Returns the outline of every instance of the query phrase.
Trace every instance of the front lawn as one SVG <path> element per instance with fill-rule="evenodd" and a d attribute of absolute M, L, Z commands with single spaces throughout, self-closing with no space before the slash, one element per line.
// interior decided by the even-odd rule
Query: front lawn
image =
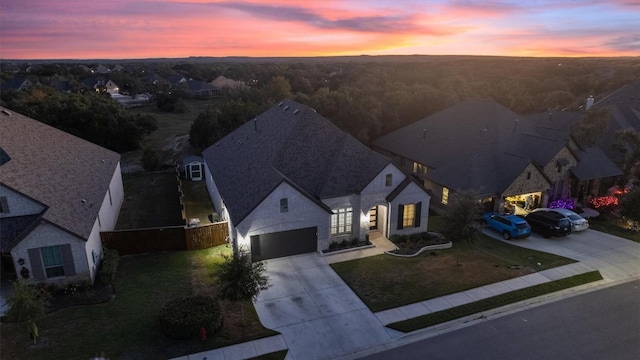
<path fill-rule="evenodd" d="M 332 264 L 334 269 L 367 305 L 374 312 L 405 305 L 493 283 L 575 262 L 574 260 L 546 253 L 523 248 L 482 235 L 472 243 L 454 243 L 453 248 L 444 250 L 429 251 L 413 258 L 400 258 L 388 255 L 382 255 Z"/>
<path fill-rule="evenodd" d="M 244 304 L 245 326 L 240 324 L 240 309 L 238 304 L 223 303 L 224 323 L 221 333 L 209 337 L 205 342 L 199 339 L 177 340 L 164 336 L 158 324 L 158 310 L 165 301 L 173 298 L 196 293 L 215 294 L 212 265 L 222 259 L 221 254 L 230 252 L 224 245 L 215 248 L 193 251 L 172 252 L 122 257 L 115 281 L 116 297 L 108 303 L 68 308 L 47 315 L 37 321 L 40 334 L 39 344 L 33 345 L 28 336 L 26 323 L 2 323 L 1 352 L 2 359 L 87 359 L 100 354 L 111 359 L 154 359 L 171 358 L 277 334 L 270 330 L 263 328 L 251 303 Z"/>
<path fill-rule="evenodd" d="M 628 239 L 640 243 L 640 231 L 634 231 L 626 228 L 624 223 L 620 220 L 612 219 L 609 220 L 594 218 L 590 220 L 590 228 L 613 235 Z"/>

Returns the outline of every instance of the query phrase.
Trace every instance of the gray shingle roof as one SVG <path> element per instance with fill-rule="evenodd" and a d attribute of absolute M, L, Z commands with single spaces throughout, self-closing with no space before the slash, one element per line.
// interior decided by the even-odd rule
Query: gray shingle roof
<path fill-rule="evenodd" d="M 525 133 L 534 133 L 533 126 L 521 116 L 493 101 L 479 100 L 466 100 L 435 114 L 411 124 L 375 140 L 374 145 L 382 148 L 389 149 L 396 153 L 434 168 L 472 154 L 500 151 L 505 143 L 505 139 L 511 139 L 518 134 Z"/>
<path fill-rule="evenodd" d="M 43 218 L 59 226 L 84 239 L 88 239 L 114 173 L 119 163 L 120 155 L 114 152 L 17 113 L 0 108 L 0 145 L 5 152 L 11 156 L 11 160 L 0 166 L 0 182 L 48 206 Z"/>
<path fill-rule="evenodd" d="M 530 162 L 539 167 L 546 165 L 566 143 L 568 136 L 567 119 L 556 115 L 562 123 L 555 123 L 548 121 L 548 113 L 544 115 L 547 119 L 538 123 L 532 121 L 530 117 L 521 116 L 493 101 L 472 99 L 464 101 L 444 110 L 384 136 L 374 141 L 374 145 L 433 168 L 426 175 L 431 179 L 445 186 L 458 190 L 469 190 L 484 194 L 500 192 L 506 189 Z"/>
<path fill-rule="evenodd" d="M 23 238 L 25 234 L 32 230 L 41 218 L 41 214 L 35 214 L 33 215 L 29 215 L 3 218 L 0 222 L 0 248 L 2 252 L 9 252 L 17 242 Z"/>
<path fill-rule="evenodd" d="M 308 197 L 316 200 L 359 193 L 391 160 L 373 151 L 339 129 L 312 109 L 296 102 L 285 100 L 234 131 L 204 151 L 203 155 L 234 223 L 238 223 L 246 216 L 280 183 L 287 181 L 305 193 Z"/>
<path fill-rule="evenodd" d="M 607 156 L 600 148 L 595 146 L 583 150 L 577 151 L 576 154 L 580 160 L 577 165 L 571 170 L 578 180 L 587 180 L 599 178 L 618 176 L 624 174 Z"/>

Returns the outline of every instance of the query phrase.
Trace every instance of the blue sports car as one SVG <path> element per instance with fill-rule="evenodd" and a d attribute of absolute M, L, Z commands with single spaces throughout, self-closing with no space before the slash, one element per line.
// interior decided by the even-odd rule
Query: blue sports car
<path fill-rule="evenodd" d="M 527 222 L 521 217 L 514 215 L 509 215 L 494 212 L 482 214 L 481 223 L 484 227 L 488 227 L 500 232 L 505 240 L 508 240 L 512 238 L 527 237 L 531 234 L 531 228 Z"/>

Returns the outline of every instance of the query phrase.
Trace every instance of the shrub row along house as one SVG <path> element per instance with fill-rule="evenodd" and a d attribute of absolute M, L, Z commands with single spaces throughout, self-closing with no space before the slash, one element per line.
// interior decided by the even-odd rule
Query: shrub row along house
<path fill-rule="evenodd" d="M 370 230 L 379 231 L 386 236 L 426 231 L 430 196 L 424 188 L 393 164 L 390 159 L 370 149 L 336 127 L 311 108 L 286 99 L 234 131 L 211 146 L 204 151 L 206 184 L 216 210 L 229 225 L 229 233 L 235 249 L 251 251 L 253 259 L 267 259 L 328 249 L 331 243 L 354 239 L 365 240 Z"/>
<path fill-rule="evenodd" d="M 0 234 L 2 257 L 2 277 L 49 283 L 60 285 L 84 282 L 93 283 L 103 255 L 100 231 L 112 230 L 115 226 L 124 195 L 120 166 L 120 155 L 28 117 L 0 108 Z"/>
<path fill-rule="evenodd" d="M 513 209 L 512 205 L 524 208 L 528 202 L 533 207 L 543 207 L 556 200 L 575 199 L 582 201 L 589 195 L 597 195 L 602 180 L 610 181 L 623 173 L 598 147 L 581 148 L 569 135 L 569 127 L 580 115 L 575 113 L 551 112 L 526 117 L 517 114 L 494 101 L 476 100 L 466 100 L 442 111 L 390 133 L 373 142 L 374 148 L 392 158 L 401 168 L 418 176 L 426 188 L 431 190 L 438 203 L 446 205 L 453 193 L 469 194 L 483 203 L 486 211 L 500 211 Z"/>

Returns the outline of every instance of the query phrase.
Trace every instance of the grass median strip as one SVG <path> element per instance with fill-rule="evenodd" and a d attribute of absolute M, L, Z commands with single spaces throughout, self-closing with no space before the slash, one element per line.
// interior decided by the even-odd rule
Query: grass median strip
<path fill-rule="evenodd" d="M 402 321 L 387 325 L 389 328 L 407 333 L 413 331 L 449 321 L 496 308 L 521 301 L 596 281 L 603 279 L 598 270 L 566 278 L 549 282 L 495 296 L 467 304 Z"/>

